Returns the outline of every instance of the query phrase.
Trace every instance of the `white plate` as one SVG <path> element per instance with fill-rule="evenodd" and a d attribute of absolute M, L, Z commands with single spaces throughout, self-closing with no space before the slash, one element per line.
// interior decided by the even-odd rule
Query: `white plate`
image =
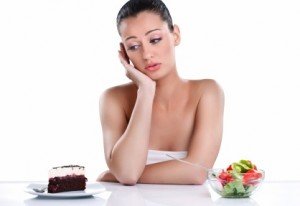
<path fill-rule="evenodd" d="M 30 184 L 25 188 L 25 192 L 29 193 L 30 194 L 39 196 L 44 197 L 59 197 L 64 198 L 81 197 L 85 197 L 94 195 L 99 193 L 105 191 L 105 187 L 103 186 L 99 183 L 87 183 L 86 188 L 85 190 L 79 191 L 73 191 L 54 193 L 48 193 L 46 190 L 44 193 L 40 193 L 33 190 L 33 188 L 42 188 L 47 187 L 47 184 Z"/>

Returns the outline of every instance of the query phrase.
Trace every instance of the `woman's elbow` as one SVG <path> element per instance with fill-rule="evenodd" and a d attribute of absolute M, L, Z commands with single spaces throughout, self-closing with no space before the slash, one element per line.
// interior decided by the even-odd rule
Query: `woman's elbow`
<path fill-rule="evenodd" d="M 198 175 L 194 177 L 193 180 L 193 184 L 196 185 L 200 185 L 204 184 L 207 178 L 205 177 L 207 176 Z"/>
<path fill-rule="evenodd" d="M 124 171 L 122 172 L 118 173 L 116 177 L 119 182 L 120 183 L 124 185 L 133 185 L 137 184 L 138 181 L 140 177 L 140 174 L 136 171 Z"/>
<path fill-rule="evenodd" d="M 118 179 L 119 183 L 124 184 L 122 185 L 132 186 L 136 184 L 138 180 L 139 179 L 133 176 L 123 176 L 121 177 L 116 178 Z"/>
<path fill-rule="evenodd" d="M 194 181 L 194 185 L 200 185 L 204 184 L 206 180 L 205 179 L 201 179 L 199 178 Z"/>

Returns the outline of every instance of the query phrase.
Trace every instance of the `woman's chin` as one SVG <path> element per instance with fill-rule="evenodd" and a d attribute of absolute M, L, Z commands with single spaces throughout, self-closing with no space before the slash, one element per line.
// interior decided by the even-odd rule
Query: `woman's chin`
<path fill-rule="evenodd" d="M 156 73 L 149 73 L 151 74 L 147 73 L 146 75 L 154 81 L 158 81 L 162 79 L 163 79 L 169 75 L 169 73 L 158 72 Z"/>

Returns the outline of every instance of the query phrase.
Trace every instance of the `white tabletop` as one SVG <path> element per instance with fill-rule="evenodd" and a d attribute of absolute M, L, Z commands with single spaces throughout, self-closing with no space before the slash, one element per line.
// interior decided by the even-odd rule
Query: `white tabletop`
<path fill-rule="evenodd" d="M 207 183 L 199 186 L 189 185 L 164 185 L 142 184 L 138 184 L 134 186 L 125 186 L 115 183 L 98 183 L 100 187 L 105 187 L 105 191 L 91 197 L 70 199 L 37 197 L 33 195 L 29 194 L 23 191 L 30 182 L 0 182 L 0 205 L 10 206 L 25 205 L 29 206 L 44 205 L 66 206 L 70 205 L 74 206 L 79 205 L 100 206 L 104 205 L 109 206 L 121 206 L 128 205 L 132 206 L 136 205 L 145 206 L 160 206 L 164 205 L 173 206 L 181 205 L 190 206 L 230 205 L 249 206 L 261 206 L 270 205 L 275 206 L 279 205 L 294 206 L 300 206 L 300 184 L 299 180 L 294 182 L 264 182 L 257 192 L 249 198 L 235 199 L 230 199 L 222 198 L 212 191 Z"/>

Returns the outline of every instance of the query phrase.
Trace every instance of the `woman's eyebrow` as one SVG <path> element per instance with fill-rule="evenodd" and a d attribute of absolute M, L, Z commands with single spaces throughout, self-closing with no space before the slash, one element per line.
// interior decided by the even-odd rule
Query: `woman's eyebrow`
<path fill-rule="evenodd" d="M 145 36 L 154 31 L 159 30 L 161 29 L 152 29 L 154 30 L 149 30 L 149 31 L 145 33 Z"/>
<path fill-rule="evenodd" d="M 147 31 L 145 34 L 145 36 L 154 31 L 160 30 L 162 29 L 154 29 Z M 135 36 L 130 36 L 126 38 L 125 41 L 126 41 L 133 38 L 138 38 Z"/>

